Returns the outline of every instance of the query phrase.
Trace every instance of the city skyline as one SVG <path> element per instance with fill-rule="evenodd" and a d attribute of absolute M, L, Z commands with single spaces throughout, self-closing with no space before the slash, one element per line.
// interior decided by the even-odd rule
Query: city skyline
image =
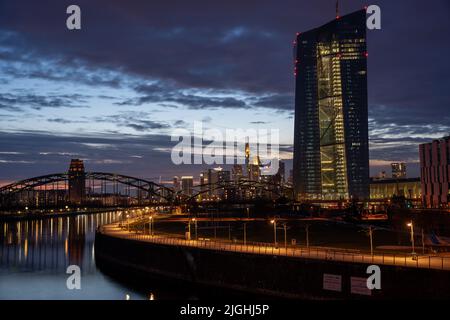
<path fill-rule="evenodd" d="M 450 94 L 450 64 L 447 59 L 450 1 L 284 0 L 171 0 L 94 0 L 0 0 L 0 300 L 26 302 L 47 307 L 51 301 L 97 301 L 144 300 L 151 317 L 248 317 L 289 319 L 310 310 L 316 314 L 326 309 L 367 318 L 367 309 L 361 313 L 345 302 L 395 303 L 404 317 L 418 308 L 399 304 L 420 299 L 434 303 L 450 299 Z"/>
<path fill-rule="evenodd" d="M 168 165 L 172 143 L 168 135 L 173 128 L 189 127 L 191 121 L 202 120 L 210 127 L 281 128 L 281 149 L 290 169 L 292 160 L 294 96 L 294 78 L 292 74 L 292 43 L 296 33 L 321 25 L 334 17 L 334 0 L 308 4 L 286 1 L 282 6 L 263 3 L 256 7 L 250 4 L 242 4 L 238 15 L 233 4 L 221 4 L 213 9 L 205 9 L 201 2 L 185 5 L 179 4 L 187 14 L 173 13 L 164 4 L 124 6 L 119 12 L 113 1 L 107 9 L 80 0 L 84 21 L 83 29 L 76 35 L 64 29 L 66 2 L 39 10 L 39 5 L 32 3 L 2 3 L 0 13 L 0 84 L 0 169 L 0 184 L 51 172 L 66 171 L 69 158 L 83 158 L 89 171 L 106 166 L 107 171 L 154 178 L 161 176 L 169 180 L 174 175 L 198 175 L 205 167 Z M 449 67 L 439 53 L 449 47 L 432 30 L 450 30 L 450 23 L 444 17 L 449 5 L 446 1 L 438 1 L 432 6 L 424 6 L 419 14 L 415 8 L 380 1 L 383 12 L 382 30 L 368 32 L 369 108 L 371 176 L 390 167 L 390 162 L 407 162 L 410 175 L 418 177 L 418 144 L 445 136 L 450 131 L 445 111 L 450 101 L 444 95 L 449 80 L 444 76 Z M 348 13 L 362 8 L 366 3 L 359 1 L 341 2 L 341 13 Z M 404 40 L 406 36 L 414 38 L 423 45 L 418 49 L 413 42 Z M 280 18 L 269 21 L 264 18 L 268 11 Z M 407 18 L 400 21 L 395 20 L 400 13 Z M 123 43 L 114 41 L 117 36 Z M 203 11 L 195 10 L 202 5 Z M 104 14 L 93 16 L 100 11 Z"/>

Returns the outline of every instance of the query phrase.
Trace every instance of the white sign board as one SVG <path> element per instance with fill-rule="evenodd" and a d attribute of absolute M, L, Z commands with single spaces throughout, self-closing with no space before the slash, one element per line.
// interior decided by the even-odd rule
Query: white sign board
<path fill-rule="evenodd" d="M 323 274 L 323 289 L 325 290 L 341 292 L 342 290 L 342 276 L 340 275 L 327 274 Z"/>
<path fill-rule="evenodd" d="M 352 294 L 365 295 L 370 296 L 372 293 L 370 289 L 368 289 L 367 284 L 367 280 L 366 278 L 356 277 L 351 277 L 351 292 Z"/>

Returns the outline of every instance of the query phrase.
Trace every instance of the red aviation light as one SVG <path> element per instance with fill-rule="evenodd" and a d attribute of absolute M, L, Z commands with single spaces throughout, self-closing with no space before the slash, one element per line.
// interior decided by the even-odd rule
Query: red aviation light
<path fill-rule="evenodd" d="M 364 55 L 366 58 L 370 55 L 369 54 L 368 52 L 365 52 Z"/>

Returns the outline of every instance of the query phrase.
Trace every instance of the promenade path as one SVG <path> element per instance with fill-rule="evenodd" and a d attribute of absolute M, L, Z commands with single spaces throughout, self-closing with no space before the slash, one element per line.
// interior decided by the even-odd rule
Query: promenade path
<path fill-rule="evenodd" d="M 424 255 L 418 254 L 414 257 L 410 254 L 374 254 L 366 253 L 336 248 L 312 247 L 298 246 L 285 246 L 279 243 L 276 247 L 270 243 L 264 243 L 248 242 L 245 244 L 236 242 L 205 239 L 200 238 L 197 240 L 186 240 L 181 235 L 169 234 L 150 235 L 145 233 L 133 230 L 129 231 L 117 223 L 103 226 L 99 230 L 101 233 L 119 238 L 136 240 L 146 242 L 167 245 L 190 247 L 196 247 L 209 250 L 224 251 L 261 255 L 284 256 L 321 260 L 382 265 L 389 265 L 413 268 L 433 269 L 442 270 L 450 270 L 450 257 L 442 255 Z"/>

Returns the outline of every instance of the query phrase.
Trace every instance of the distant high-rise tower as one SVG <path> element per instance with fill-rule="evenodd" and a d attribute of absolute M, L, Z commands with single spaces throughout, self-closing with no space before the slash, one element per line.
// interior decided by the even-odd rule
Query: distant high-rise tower
<path fill-rule="evenodd" d="M 232 172 L 233 181 L 236 183 L 240 181 L 242 179 L 243 175 L 242 165 L 238 164 L 234 164 L 236 165 L 233 165 Z"/>
<path fill-rule="evenodd" d="M 297 199 L 322 199 L 326 200 L 355 199 L 368 199 L 369 195 L 368 117 L 367 84 L 366 14 L 364 9 L 345 16 L 339 17 L 324 26 L 302 33 L 298 33 L 295 43 L 295 65 L 296 89 L 295 112 L 294 153 L 294 185 Z"/>
<path fill-rule="evenodd" d="M 245 163 L 246 173 L 247 177 L 250 177 L 250 146 L 248 141 L 246 141 L 245 146 Z"/>
<path fill-rule="evenodd" d="M 392 174 L 392 178 L 400 179 L 402 178 L 406 178 L 407 174 L 406 173 L 406 163 L 391 163 Z"/>
<path fill-rule="evenodd" d="M 85 196 L 85 177 L 84 164 L 82 160 L 78 159 L 72 159 L 70 165 L 68 173 L 69 198 L 70 203 L 75 205 L 79 205 L 83 203 Z"/>
<path fill-rule="evenodd" d="M 193 193 L 193 176 L 182 176 L 181 179 L 181 189 L 183 194 L 189 196 L 191 196 Z"/>
<path fill-rule="evenodd" d="M 180 181 L 178 176 L 174 176 L 173 179 L 173 189 L 175 192 L 179 192 L 181 190 Z"/>

